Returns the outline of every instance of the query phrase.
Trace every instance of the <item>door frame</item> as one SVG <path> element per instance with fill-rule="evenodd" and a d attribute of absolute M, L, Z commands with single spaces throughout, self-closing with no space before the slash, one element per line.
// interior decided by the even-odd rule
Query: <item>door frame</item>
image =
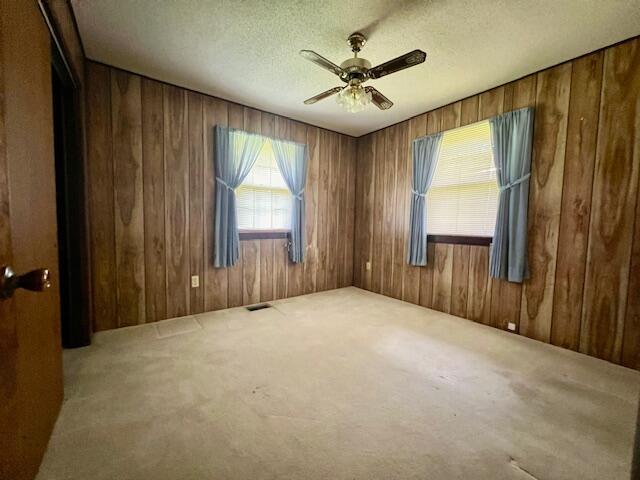
<path fill-rule="evenodd" d="M 66 2 L 55 2 L 51 0 L 37 0 L 38 6 L 50 34 L 52 67 L 63 85 L 59 97 L 53 99 L 63 111 L 63 119 L 56 119 L 64 125 L 62 129 L 64 155 L 60 158 L 56 151 L 56 185 L 60 191 L 57 197 L 59 211 L 58 215 L 60 254 L 61 312 L 62 343 L 65 348 L 74 348 L 89 345 L 91 341 L 93 318 L 88 203 L 85 126 L 84 69 L 84 50 L 70 4 Z M 65 253 L 73 252 L 72 256 Z"/>
<path fill-rule="evenodd" d="M 66 348 L 75 348 L 89 345 L 91 341 L 91 327 L 89 303 L 89 287 L 86 281 L 87 235 L 86 222 L 85 171 L 80 141 L 78 137 L 81 133 L 78 103 L 80 93 L 67 68 L 62 54 L 52 46 L 52 85 L 55 159 L 56 167 L 56 189 L 60 283 L 61 323 L 62 345 Z"/>

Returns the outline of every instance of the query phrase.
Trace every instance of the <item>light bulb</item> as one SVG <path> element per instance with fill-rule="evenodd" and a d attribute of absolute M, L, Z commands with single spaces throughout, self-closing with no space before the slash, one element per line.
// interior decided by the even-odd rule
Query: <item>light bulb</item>
<path fill-rule="evenodd" d="M 367 92 L 360 84 L 355 84 L 346 87 L 340 91 L 336 98 L 337 103 L 346 110 L 353 113 L 364 110 L 369 103 L 371 103 L 372 98 L 371 93 Z"/>

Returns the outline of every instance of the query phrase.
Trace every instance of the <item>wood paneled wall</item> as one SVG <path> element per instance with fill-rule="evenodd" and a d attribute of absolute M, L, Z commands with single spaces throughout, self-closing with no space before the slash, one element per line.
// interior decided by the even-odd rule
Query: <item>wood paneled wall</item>
<path fill-rule="evenodd" d="M 352 285 L 355 199 L 355 167 L 356 139 L 159 82 L 92 62 L 87 62 L 88 150 L 94 328 L 101 330 L 264 301 Z M 217 123 L 271 136 L 309 143 L 309 170 L 305 194 L 307 250 L 305 263 L 296 265 L 287 260 L 286 240 L 254 240 L 241 242 L 241 262 L 231 269 L 215 269 L 212 264 L 215 185 L 213 166 L 213 128 Z M 191 275 L 200 275 L 200 288 L 190 288 Z"/>
<path fill-rule="evenodd" d="M 638 185 L 640 173 L 640 39 L 636 38 L 432 111 L 358 139 L 355 263 L 354 285 L 506 330 L 508 322 L 514 322 L 522 335 L 638 369 L 640 365 L 640 206 Z M 530 278 L 521 285 L 488 278 L 488 247 L 431 243 L 428 248 L 428 267 L 410 267 L 405 263 L 408 229 L 411 168 L 411 143 L 414 138 L 472 123 L 497 114 L 526 106 L 535 106 L 536 112 L 529 213 L 529 254 Z"/>

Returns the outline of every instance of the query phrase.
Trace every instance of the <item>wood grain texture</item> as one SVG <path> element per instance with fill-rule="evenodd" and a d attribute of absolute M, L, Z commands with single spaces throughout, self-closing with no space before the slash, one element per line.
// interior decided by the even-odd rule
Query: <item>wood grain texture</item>
<path fill-rule="evenodd" d="M 235 266 L 224 269 L 227 273 L 228 289 L 228 307 L 234 307 L 241 306 L 243 301 L 243 263 L 241 257 Z M 228 126 L 232 128 L 243 129 L 245 125 L 244 107 L 236 104 L 229 104 L 228 107 L 229 122 Z M 242 254 L 242 249 L 240 246 L 240 254 Z"/>
<path fill-rule="evenodd" d="M 426 135 L 427 125 L 427 115 L 420 115 L 409 120 L 409 129 L 405 144 L 405 161 L 407 170 L 406 179 L 406 204 L 404 217 L 405 223 L 404 252 L 403 264 L 404 262 L 403 278 L 402 299 L 411 303 L 419 304 L 420 296 L 420 267 L 413 266 L 407 264 L 407 258 L 410 218 L 411 192 L 412 188 L 413 168 L 412 143 L 414 139 Z"/>
<path fill-rule="evenodd" d="M 259 241 L 260 245 L 260 295 L 259 302 L 265 302 L 270 301 L 274 299 L 274 246 L 275 240 L 269 239 L 263 239 Z"/>
<path fill-rule="evenodd" d="M 427 243 L 427 266 L 420 268 L 420 285 L 419 304 L 428 307 L 432 307 L 433 303 L 434 280 L 435 252 L 435 245 L 432 243 Z M 432 134 L 442 131 L 442 109 L 431 111 L 426 113 L 426 134 Z"/>
<path fill-rule="evenodd" d="M 433 283 L 432 296 L 433 298 L 431 308 L 442 312 L 449 313 L 451 305 L 453 262 L 453 245 L 443 244 L 440 243 L 435 245 L 434 256 Z"/>
<path fill-rule="evenodd" d="M 317 288 L 318 248 L 318 211 L 319 189 L 320 155 L 320 130 L 315 127 L 308 127 L 306 142 L 308 146 L 308 170 L 305 191 L 305 228 L 306 244 L 305 261 L 303 266 L 304 272 L 304 293 L 310 293 L 315 292 Z M 349 245 L 353 245 L 352 241 Z"/>
<path fill-rule="evenodd" d="M 354 266 L 359 273 L 360 282 L 355 284 L 362 288 L 371 289 L 371 269 L 367 269 L 367 262 L 371 262 L 373 242 L 373 213 L 374 191 L 374 174 L 375 162 L 374 139 L 372 135 L 368 135 L 363 141 L 358 141 L 358 150 L 357 181 L 361 192 L 358 198 L 359 202 L 357 209 L 356 218 L 357 227 L 355 244 L 359 249 L 360 253 L 358 264 Z"/>
<path fill-rule="evenodd" d="M 490 325 L 501 329 L 507 329 L 509 323 L 514 323 L 517 332 L 519 331 L 521 307 L 522 289 L 521 284 L 510 282 L 504 280 L 492 279 L 491 286 Z"/>
<path fill-rule="evenodd" d="M 442 108 L 441 130 L 444 131 L 451 129 L 458 128 L 461 124 L 461 110 L 462 102 L 455 102 L 457 103 L 450 104 Z"/>
<path fill-rule="evenodd" d="M 329 168 L 328 172 L 329 176 L 327 207 L 328 212 L 326 228 L 327 236 L 327 252 L 326 289 L 333 289 L 338 287 L 338 260 L 337 243 L 339 232 L 338 220 L 340 207 L 339 188 L 339 170 L 340 164 L 339 160 L 340 148 L 339 138 L 331 132 L 328 146 L 329 152 L 328 160 Z"/>
<path fill-rule="evenodd" d="M 272 300 L 276 298 L 275 267 L 275 245 L 276 241 L 272 239 L 262 239 L 260 242 L 260 301 L 264 302 Z M 275 116 L 267 113 L 260 114 L 260 133 L 271 137 L 275 136 Z"/>
<path fill-rule="evenodd" d="M 344 230 L 346 219 L 346 191 L 345 187 L 346 173 L 341 161 L 336 167 L 337 177 L 337 194 L 336 199 L 341 207 L 337 211 L 336 229 L 337 227 L 336 237 L 338 238 Z M 336 277 L 337 275 L 336 288 L 342 286 L 345 269 L 345 249 L 338 242 L 335 246 L 336 266 Z M 346 152 L 348 148 L 346 138 L 338 137 L 339 150 L 338 159 L 340 159 L 342 152 Z"/>
<path fill-rule="evenodd" d="M 452 269 L 451 292 L 451 306 L 450 313 L 457 316 L 465 317 L 467 312 L 468 291 L 469 277 L 470 251 L 471 246 L 465 245 L 453 245 L 453 260 Z"/>
<path fill-rule="evenodd" d="M 294 263 L 289 260 L 287 274 L 288 275 L 287 296 L 296 296 L 304 293 L 304 265 L 300 263 Z M 289 139 L 296 142 L 302 143 L 306 143 L 307 140 L 306 125 L 296 122 L 290 121 L 290 130 Z"/>
<path fill-rule="evenodd" d="M 519 332 L 520 325 L 522 290 L 522 284 L 504 281 L 498 281 L 495 285 L 495 292 L 492 285 L 492 303 L 491 308 L 492 324 L 498 328 L 507 329 L 509 323 L 515 323 L 515 332 Z M 529 75 L 510 84 L 508 90 L 505 86 L 505 96 L 503 104 L 503 111 L 505 112 L 526 107 L 535 107 L 536 103 L 536 95 L 537 75 Z M 499 302 L 494 302 L 493 298 L 500 298 Z"/>
<path fill-rule="evenodd" d="M 362 257 L 364 254 L 363 235 L 360 231 L 360 227 L 363 222 L 361 216 L 364 210 L 363 199 L 364 186 L 362 180 L 356 177 L 355 180 L 355 211 L 356 213 L 354 229 L 354 243 L 353 247 L 354 263 L 354 276 L 353 285 L 362 289 L 362 271 L 361 267 Z M 363 149 L 360 145 L 360 139 L 356 143 L 356 171 L 362 174 L 365 166 L 363 160 Z"/>
<path fill-rule="evenodd" d="M 18 439 L 18 433 L 17 412 L 19 407 L 15 395 L 17 391 L 18 377 L 17 365 L 18 363 L 19 347 L 15 298 L 10 298 L 0 302 L 0 317 L 2 321 L 0 325 L 0 364 L 4 365 L 0 380 L 0 430 L 8 440 L 2 440 L 2 451 L 0 455 L 0 478 L 12 478 L 19 466 L 17 460 L 20 456 L 21 446 Z M 7 122 L 5 108 L 5 91 L 4 72 L 6 68 L 3 51 L 5 38 L 0 30 L 0 265 L 13 265 L 13 254 L 11 234 L 11 215 L 5 123 Z M 0 3 L 0 27 L 4 20 L 3 5 Z"/>
<path fill-rule="evenodd" d="M 318 198 L 317 221 L 317 231 L 318 253 L 316 277 L 316 288 L 321 291 L 327 289 L 327 270 L 329 238 L 327 230 L 329 203 L 329 187 L 330 137 L 330 132 L 320 130 L 319 159 L 320 163 L 319 168 Z"/>
<path fill-rule="evenodd" d="M 598 52 L 573 61 L 565 162 L 559 237 L 558 242 L 558 261 L 555 274 L 551 343 L 566 348 L 577 350 L 579 343 L 590 214 L 602 77 L 603 53 Z"/>
<path fill-rule="evenodd" d="M 501 86 L 487 91 L 479 95 L 478 100 L 478 120 L 483 120 L 491 117 L 503 112 L 504 92 L 505 88 Z"/>
<path fill-rule="evenodd" d="M 499 326 L 502 310 L 508 307 L 499 301 L 503 284 L 508 283 L 491 277 L 487 286 L 487 290 L 473 299 L 475 307 L 482 305 L 482 309 L 478 311 L 477 321 L 493 326 Z M 484 120 L 493 117 L 502 113 L 511 106 L 513 97 L 513 85 L 509 84 L 488 91 L 480 95 L 478 101 L 478 120 Z M 474 280 L 479 281 L 478 276 L 479 272 L 473 270 Z M 489 246 L 487 260 L 491 257 L 491 248 Z M 478 268 L 477 263 L 473 267 Z"/>
<path fill-rule="evenodd" d="M 406 262 L 406 247 L 408 232 L 406 228 L 407 223 L 406 216 L 398 212 L 406 212 L 408 208 L 407 203 L 410 190 L 408 181 L 407 162 L 407 140 L 409 132 L 409 122 L 403 122 L 397 125 L 395 150 L 396 162 L 395 202 L 392 214 L 393 228 L 392 232 L 393 242 L 392 270 L 391 289 L 391 296 L 398 299 L 402 299 L 403 295 L 403 284 L 404 270 Z"/>
<path fill-rule="evenodd" d="M 355 227 L 356 139 L 145 78 L 113 68 L 87 62 L 87 95 L 90 123 L 90 217 L 92 221 L 92 262 L 95 290 L 96 330 L 266 301 L 353 284 Z M 307 262 L 297 265 L 289 261 L 286 239 L 241 240 L 240 262 L 232 268 L 213 268 L 215 202 L 214 129 L 216 125 L 231 126 L 252 132 L 309 144 L 309 170 L 305 194 Z M 116 215 L 121 217 L 128 212 L 133 216 L 116 229 Z M 125 274 L 120 296 L 114 292 L 121 272 Z M 191 288 L 191 275 L 200 276 L 200 288 Z"/>
<path fill-rule="evenodd" d="M 467 311 L 467 318 L 474 321 L 488 325 L 490 324 L 491 281 L 488 275 L 489 253 L 488 247 L 470 246 L 469 278 Z"/>
<path fill-rule="evenodd" d="M 274 240 L 274 298 L 278 299 L 287 298 L 287 267 L 289 260 L 287 247 L 288 243 L 288 240 Z"/>
<path fill-rule="evenodd" d="M 621 361 L 635 215 L 640 164 L 640 53 L 640 42 L 636 39 L 607 49 L 604 54 L 603 84 L 596 155 L 584 294 L 584 303 L 580 344 L 581 351 L 615 362 Z"/>
<path fill-rule="evenodd" d="M 474 123 L 478 121 L 479 96 L 474 96 L 465 99 L 461 101 L 461 106 L 460 125 L 462 126 Z"/>
<path fill-rule="evenodd" d="M 75 81 L 81 89 L 84 87 L 85 79 L 85 58 L 82 43 L 76 25 L 76 21 L 73 10 L 70 3 L 64 0 L 44 0 L 50 14 L 50 19 L 58 37 L 66 59 Z"/>
<path fill-rule="evenodd" d="M 111 71 L 111 102 L 113 146 L 113 168 L 115 227 L 115 244 L 117 276 L 116 285 L 118 326 L 142 324 L 146 321 L 145 307 L 144 232 L 143 191 L 141 123 L 141 102 L 140 79 L 118 71 Z"/>
<path fill-rule="evenodd" d="M 386 152 L 383 177 L 384 193 L 382 224 L 383 233 L 382 236 L 382 246 L 381 293 L 384 295 L 393 296 L 393 286 L 394 276 L 393 269 L 394 265 L 393 260 L 395 237 L 394 233 L 396 212 L 395 208 L 396 190 L 396 179 L 398 172 L 398 131 L 399 125 L 395 125 L 385 130 L 386 134 Z"/>
<path fill-rule="evenodd" d="M 453 272 L 453 245 L 437 244 L 435 250 L 433 288 L 433 297 L 432 308 L 447 313 L 451 311 Z M 461 118 L 461 102 L 457 102 L 443 107 L 440 128 L 444 131 L 456 128 L 460 126 Z"/>
<path fill-rule="evenodd" d="M 260 302 L 261 292 L 261 244 L 259 240 L 252 240 L 250 241 L 242 241 L 240 245 L 241 249 L 242 277 L 242 305 L 254 304 Z M 258 134 L 262 134 L 262 127 L 261 112 L 244 106 L 243 111 L 245 131 Z M 266 283 L 272 283 L 266 278 Z"/>
<path fill-rule="evenodd" d="M 52 284 L 48 290 L 35 295 L 18 291 L 11 300 L 1 301 L 0 315 L 0 479 L 30 480 L 35 477 L 58 414 L 63 395 L 59 284 L 56 218 L 56 190 L 55 180 L 50 36 L 36 2 L 6 2 L 0 2 L 0 261 L 9 260 L 17 273 L 44 265 L 50 269 Z"/>
<path fill-rule="evenodd" d="M 143 162 L 144 214 L 145 289 L 146 311 L 146 321 L 151 322 L 167 318 L 166 312 L 167 296 L 166 285 L 165 210 L 164 177 L 165 173 L 164 152 L 164 121 L 163 88 L 162 84 L 148 79 L 142 79 L 141 87 L 142 103 L 142 140 Z"/>
<path fill-rule="evenodd" d="M 87 71 L 87 103 L 93 106 L 87 113 L 87 155 L 92 160 L 88 162 L 88 181 L 90 220 L 90 239 L 93 304 L 94 331 L 116 328 L 118 324 L 117 318 L 116 281 L 115 229 L 112 140 L 111 123 L 111 74 L 109 68 L 96 64 L 89 64 Z"/>
<path fill-rule="evenodd" d="M 243 107 L 244 125 L 244 130 L 250 133 L 262 134 L 262 127 L 261 112 L 257 110 L 247 107 Z"/>
<path fill-rule="evenodd" d="M 536 95 L 537 75 L 530 75 L 511 83 L 510 105 L 505 101 L 504 112 L 514 109 L 518 109 L 526 107 L 535 107 L 536 103 Z M 505 92 L 505 99 L 507 94 Z"/>
<path fill-rule="evenodd" d="M 402 299 L 445 311 L 449 302 L 451 313 L 504 330 L 513 322 L 516 333 L 640 369 L 640 223 L 639 98 L 639 40 L 636 38 L 473 96 L 416 117 L 358 139 L 355 285 L 396 297 L 398 290 L 397 251 L 394 247 L 391 277 L 386 258 L 391 238 L 397 243 L 399 217 L 408 215 L 408 200 L 402 209 L 397 196 L 403 187 L 394 138 L 408 131 L 407 144 L 419 136 L 473 123 L 516 108 L 535 107 L 536 115 L 529 211 L 529 279 L 520 284 L 488 278 L 489 246 L 454 245 L 429 242 L 427 267 L 415 268 L 402 265 Z M 396 190 L 389 188 L 386 172 L 396 171 Z M 386 216 L 386 206 L 394 202 L 393 221 Z M 410 150 L 407 155 L 407 183 L 411 177 Z M 367 260 L 372 262 L 372 271 L 365 270 Z"/>
<path fill-rule="evenodd" d="M 427 267 L 418 268 L 402 265 L 402 299 L 445 311 L 449 301 L 451 313 L 505 330 L 513 322 L 517 333 L 640 369 L 640 307 L 638 297 L 640 259 L 638 205 L 640 168 L 638 158 L 638 38 L 528 76 L 411 119 L 409 123 L 407 143 L 420 136 L 476 122 L 504 112 L 530 106 L 536 109 L 529 212 L 529 254 L 530 278 L 523 284 L 491 279 L 488 275 L 489 247 L 429 243 Z M 389 237 L 397 241 L 399 217 L 408 215 L 408 200 L 402 209 L 397 196 L 402 187 L 394 137 L 403 122 L 358 139 L 358 165 L 356 229 L 355 285 L 396 297 L 398 290 L 397 251 L 394 247 L 391 281 L 385 284 Z M 397 173 L 396 190 L 388 189 L 388 171 Z M 394 220 L 386 218 L 386 206 L 394 202 Z M 410 151 L 407 153 L 407 182 L 411 177 Z M 364 270 L 367 260 L 372 261 L 373 271 Z"/>
<path fill-rule="evenodd" d="M 562 188 L 572 63 L 568 63 L 540 72 L 537 77 L 537 87 L 532 170 L 530 182 L 528 240 L 528 252 L 530 277 L 523 285 L 521 307 L 520 330 L 525 336 L 546 342 L 550 342 L 554 288 L 562 194 Z"/>
<path fill-rule="evenodd" d="M 246 241 L 241 242 L 242 254 L 241 252 L 243 273 L 242 279 L 243 281 L 243 290 L 242 305 L 260 303 L 260 278 L 261 280 L 260 271 L 260 241 L 256 240 Z"/>
<path fill-rule="evenodd" d="M 378 131 L 373 134 L 375 144 L 374 151 L 375 155 L 374 160 L 374 190 L 373 213 L 372 217 L 373 223 L 373 243 L 371 255 L 371 291 L 381 294 L 382 290 L 383 260 L 383 218 L 385 198 L 384 182 L 385 162 L 387 152 L 385 131 Z"/>
<path fill-rule="evenodd" d="M 420 268 L 420 279 L 419 300 L 419 304 L 422 306 L 431 308 L 433 301 L 433 282 L 434 272 L 435 250 L 435 243 L 427 243 L 427 265 Z"/>
<path fill-rule="evenodd" d="M 631 256 L 626 311 L 626 316 L 624 329 L 622 358 L 621 363 L 625 366 L 640 370 L 640 293 L 640 254 L 640 188 L 638 188 L 638 198 L 636 202 L 636 215 L 635 222 L 634 241 Z"/>
<path fill-rule="evenodd" d="M 188 211 L 189 217 L 189 244 L 190 276 L 199 276 L 199 287 L 190 288 L 190 296 L 189 309 L 190 313 L 200 313 L 204 311 L 204 296 L 206 279 L 204 273 L 205 256 L 204 227 L 204 140 L 203 97 L 193 92 L 187 92 L 188 129 L 189 179 L 189 207 Z"/>
<path fill-rule="evenodd" d="M 299 284 L 298 284 L 295 271 L 292 269 L 293 265 L 289 258 L 289 250 L 288 240 L 283 243 L 285 251 L 280 255 L 278 278 L 278 292 L 277 298 L 284 298 L 296 295 L 295 291 Z M 274 122 L 275 136 L 287 140 L 292 140 L 293 131 L 292 130 L 292 123 L 290 119 L 280 117 L 276 117 Z M 294 280 L 294 284 L 290 286 L 290 280 Z"/>
<path fill-rule="evenodd" d="M 291 271 L 284 240 L 259 240 L 260 299 L 281 298 L 302 288 L 302 292 L 320 291 L 349 281 L 359 286 L 426 306 L 445 305 L 448 291 L 451 312 L 501 329 L 511 322 L 525 335 L 581 351 L 639 369 L 640 320 L 637 296 L 638 274 L 638 203 L 637 114 L 631 113 L 637 102 L 637 38 L 493 89 L 354 140 L 314 127 L 305 126 L 307 143 L 318 142 L 310 151 L 310 178 L 317 177 L 309 183 L 306 208 L 309 259 L 315 250 L 316 260 L 302 266 L 301 282 L 289 287 L 288 282 L 297 275 Z M 414 138 L 525 106 L 536 108 L 529 218 L 530 277 L 524 285 L 488 279 L 488 246 L 451 246 L 450 284 L 447 288 L 448 266 L 435 274 L 437 244 L 429 243 L 427 267 L 409 267 L 399 259 L 406 254 L 409 197 L 401 198 L 411 182 L 411 142 Z M 211 264 L 215 175 L 212 162 L 214 125 L 231 123 L 242 128 L 260 121 L 260 129 L 292 138 L 296 122 L 247 108 L 203 95 L 203 168 L 204 308 L 210 310 L 244 302 L 244 268 L 214 269 Z M 106 88 L 96 76 L 97 92 L 88 87 L 89 114 L 98 125 L 101 117 L 107 117 L 107 126 L 94 137 L 90 168 L 108 168 L 101 181 L 113 182 L 108 165 L 114 166 L 110 69 L 102 67 L 107 77 Z M 92 233 L 93 257 L 93 284 L 110 272 L 101 271 L 95 260 L 115 255 L 116 238 L 109 240 L 109 221 L 115 231 L 114 191 L 101 185 L 89 185 L 92 190 L 92 225 L 108 226 Z M 108 291 L 102 302 L 98 299 L 93 309 L 116 312 L 118 299 L 109 300 Z M 354 203 L 353 240 L 341 235 L 342 225 L 349 225 L 351 197 Z M 111 218 L 108 203 L 99 199 L 105 193 L 111 200 Z M 345 240 L 353 245 L 333 251 L 336 241 L 341 248 Z M 439 247 L 438 259 L 449 247 Z M 582 307 L 574 303 L 582 296 Z"/>
<path fill-rule="evenodd" d="M 185 91 L 176 87 L 164 86 L 165 175 L 165 230 L 167 277 L 167 314 L 169 318 L 187 315 L 190 311 L 190 262 L 189 253 L 190 249 L 189 230 L 189 161 L 187 96 Z"/>
<path fill-rule="evenodd" d="M 349 180 L 349 166 L 341 162 L 338 169 L 338 182 L 339 196 L 341 208 L 338 211 L 338 236 L 344 235 L 348 238 L 350 229 L 348 228 L 349 208 L 348 202 L 349 194 L 347 188 Z M 338 275 L 337 284 L 339 288 L 347 286 L 347 276 L 348 272 L 347 263 L 347 250 L 344 244 L 337 243 L 338 271 Z M 348 137 L 340 137 L 340 157 L 347 155 L 350 148 Z"/>
<path fill-rule="evenodd" d="M 342 159 L 341 163 L 346 180 L 344 187 L 346 207 L 345 213 L 346 217 L 343 223 L 344 228 L 339 235 L 346 235 L 344 243 L 341 245 L 345 252 L 345 256 L 343 266 L 344 272 L 340 286 L 345 287 L 353 285 L 354 269 L 354 252 L 355 230 L 355 187 L 356 165 L 355 159 L 357 152 L 355 139 L 350 137 L 341 137 L 346 138 L 347 146 L 346 150 L 341 152 Z"/>
<path fill-rule="evenodd" d="M 205 97 L 203 108 L 204 122 L 204 150 L 206 159 L 204 166 L 204 234 L 206 252 L 205 269 L 205 311 L 228 308 L 228 280 L 227 269 L 219 268 L 214 268 L 214 229 L 216 184 L 213 158 L 214 152 L 214 130 L 216 125 L 228 126 L 228 104 L 221 100 Z"/>

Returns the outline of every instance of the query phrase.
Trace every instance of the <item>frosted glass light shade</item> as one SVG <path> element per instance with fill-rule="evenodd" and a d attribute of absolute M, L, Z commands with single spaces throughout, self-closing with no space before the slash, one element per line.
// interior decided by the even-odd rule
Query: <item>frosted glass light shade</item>
<path fill-rule="evenodd" d="M 362 111 L 371 103 L 372 99 L 371 93 L 367 92 L 361 85 L 352 85 L 346 87 L 338 93 L 336 100 L 339 105 L 346 110 L 352 113 Z"/>

